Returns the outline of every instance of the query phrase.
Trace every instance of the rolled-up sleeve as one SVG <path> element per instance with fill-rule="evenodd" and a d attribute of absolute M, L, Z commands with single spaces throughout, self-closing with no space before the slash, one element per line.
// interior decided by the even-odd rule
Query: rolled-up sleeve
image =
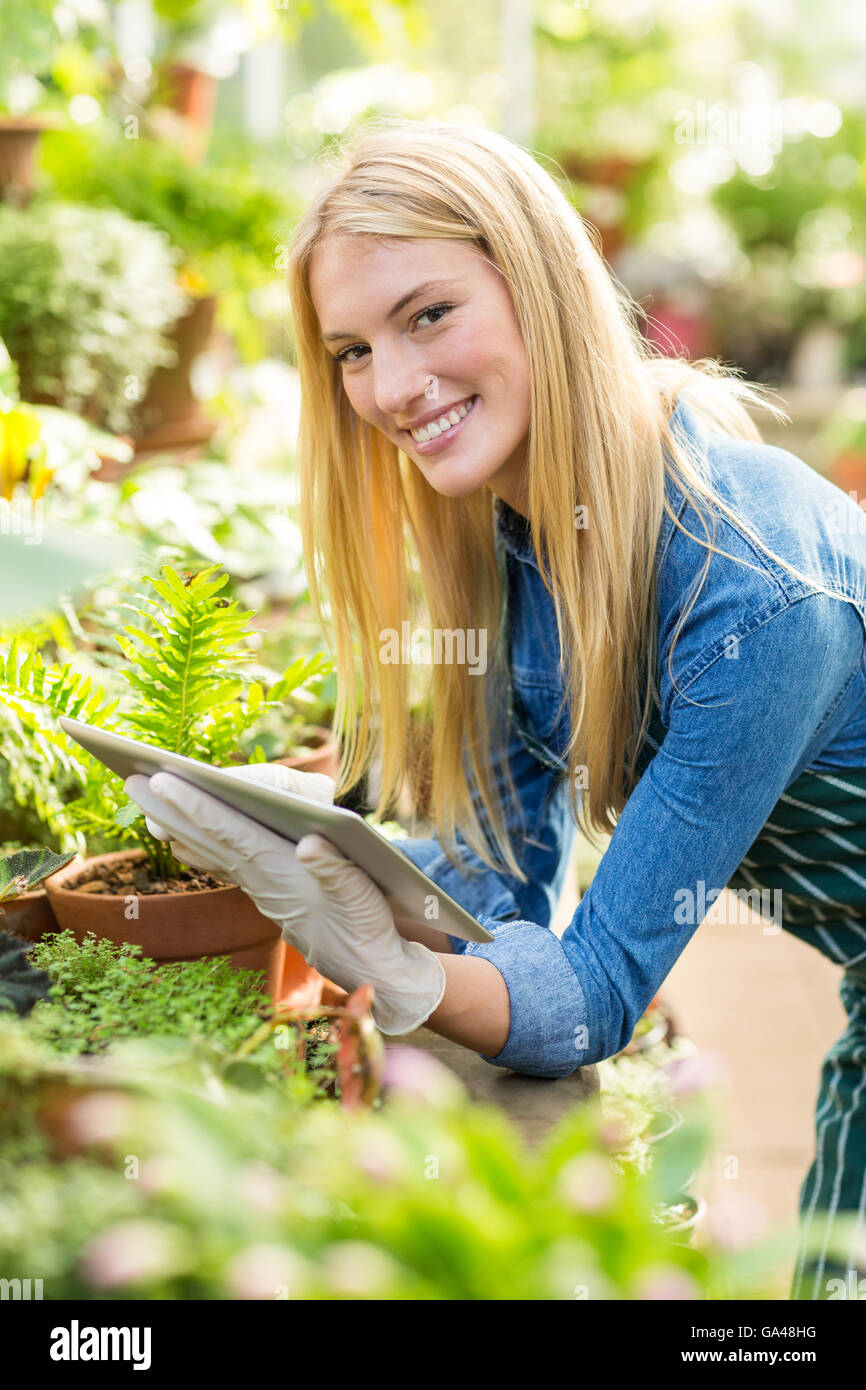
<path fill-rule="evenodd" d="M 480 919 L 496 937 L 492 943 L 469 943 L 465 952 L 491 961 L 503 976 L 510 998 L 510 1031 L 504 1048 L 494 1056 L 479 1054 L 486 1062 L 528 1075 L 552 1078 L 567 1076 L 579 1066 L 587 1053 L 589 1020 L 586 998 L 578 975 L 564 951 L 560 940 L 549 927 L 526 921 L 504 922 Z"/>

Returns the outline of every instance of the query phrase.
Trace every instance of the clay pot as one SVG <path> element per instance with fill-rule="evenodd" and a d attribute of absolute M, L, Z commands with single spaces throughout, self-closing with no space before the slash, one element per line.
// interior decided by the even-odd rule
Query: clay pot
<path fill-rule="evenodd" d="M 338 739 L 328 729 L 320 728 L 317 732 L 315 742 L 310 748 L 299 754 L 275 760 L 280 763 L 304 772 L 321 773 L 332 777 L 335 781 L 339 781 L 340 748 Z M 331 981 L 324 978 L 320 1003 L 325 1005 L 338 1007 L 344 1005 L 349 997 L 346 991 Z"/>
<path fill-rule="evenodd" d="M 3 118 L 0 122 L 0 198 L 21 205 L 29 201 L 33 191 L 36 152 L 39 138 L 43 127 L 39 122 L 27 119 Z"/>
<path fill-rule="evenodd" d="M 236 885 L 198 891 L 146 895 L 91 893 L 65 886 L 89 865 L 131 863 L 141 863 L 146 857 L 143 850 L 115 852 L 84 861 L 77 859 L 47 879 L 45 884 L 59 929 L 70 929 L 79 943 L 89 931 L 118 943 L 130 942 L 142 945 L 144 955 L 162 963 L 227 955 L 233 968 L 266 970 L 265 987 L 275 1003 L 289 1007 L 312 1007 L 321 1001 L 323 979 L 294 948 L 282 941 L 277 924 L 262 915 L 249 897 Z M 139 916 L 125 915 L 134 906 Z"/>
<path fill-rule="evenodd" d="M 336 782 L 339 778 L 340 750 L 339 742 L 329 729 L 319 728 L 316 732 L 312 744 L 300 753 L 274 760 L 279 763 L 304 772 L 325 774 L 332 777 Z"/>
<path fill-rule="evenodd" d="M 38 888 L 3 903 L 3 912 L 0 918 L 0 932 L 12 935 L 23 941 L 36 942 L 46 935 L 58 930 L 57 923 L 48 894 L 44 888 Z"/>
<path fill-rule="evenodd" d="M 219 79 L 206 72 L 184 63 L 175 63 L 168 66 L 164 73 L 167 101 L 171 108 L 200 131 L 209 132 L 212 126 Z"/>
<path fill-rule="evenodd" d="M 866 498 L 866 451 L 851 449 L 839 453 L 833 461 L 828 471 L 829 479 L 845 493 L 855 492 L 859 505 L 860 499 Z"/>
<path fill-rule="evenodd" d="M 213 332 L 216 308 L 216 296 L 210 295 L 194 299 L 187 310 L 168 332 L 167 336 L 178 357 L 173 366 L 157 368 L 150 379 L 145 396 L 138 408 L 133 429 L 135 449 L 137 454 L 191 446 L 208 442 L 216 428 L 216 423 L 202 415 L 199 401 L 192 390 L 191 373 L 193 362 L 207 347 Z M 107 477 L 107 471 L 100 470 L 98 476 Z"/>

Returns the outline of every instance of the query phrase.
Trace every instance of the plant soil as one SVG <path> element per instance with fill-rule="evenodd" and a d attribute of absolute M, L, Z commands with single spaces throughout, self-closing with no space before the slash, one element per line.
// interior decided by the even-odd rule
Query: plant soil
<path fill-rule="evenodd" d="M 222 881 L 203 871 L 192 869 L 181 870 L 180 875 L 166 878 L 152 876 L 148 861 L 138 862 L 131 859 L 111 864 L 90 865 L 82 873 L 67 881 L 63 887 L 77 891 L 124 896 L 132 893 L 143 895 L 193 892 L 232 886 L 226 881 Z"/>

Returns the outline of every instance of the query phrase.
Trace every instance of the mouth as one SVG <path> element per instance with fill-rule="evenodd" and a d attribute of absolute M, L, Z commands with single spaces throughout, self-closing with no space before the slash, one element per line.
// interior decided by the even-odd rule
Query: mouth
<path fill-rule="evenodd" d="M 445 448 L 460 434 L 476 407 L 479 397 L 473 395 L 426 425 L 414 431 L 407 430 L 402 432 L 410 437 L 417 452 L 427 455 L 436 453 Z"/>

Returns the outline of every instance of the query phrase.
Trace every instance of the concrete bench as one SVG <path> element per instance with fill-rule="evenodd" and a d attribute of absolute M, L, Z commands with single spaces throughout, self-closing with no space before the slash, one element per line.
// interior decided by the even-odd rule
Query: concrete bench
<path fill-rule="evenodd" d="M 463 1083 L 473 1100 L 497 1105 L 503 1110 L 530 1146 L 537 1144 L 566 1113 L 586 1101 L 600 1089 L 597 1069 L 594 1065 L 578 1069 L 566 1078 L 548 1079 L 525 1076 L 485 1062 L 478 1054 L 423 1027 L 411 1033 L 386 1038 L 386 1046 L 400 1045 L 417 1047 L 429 1053 L 451 1070 Z"/>

